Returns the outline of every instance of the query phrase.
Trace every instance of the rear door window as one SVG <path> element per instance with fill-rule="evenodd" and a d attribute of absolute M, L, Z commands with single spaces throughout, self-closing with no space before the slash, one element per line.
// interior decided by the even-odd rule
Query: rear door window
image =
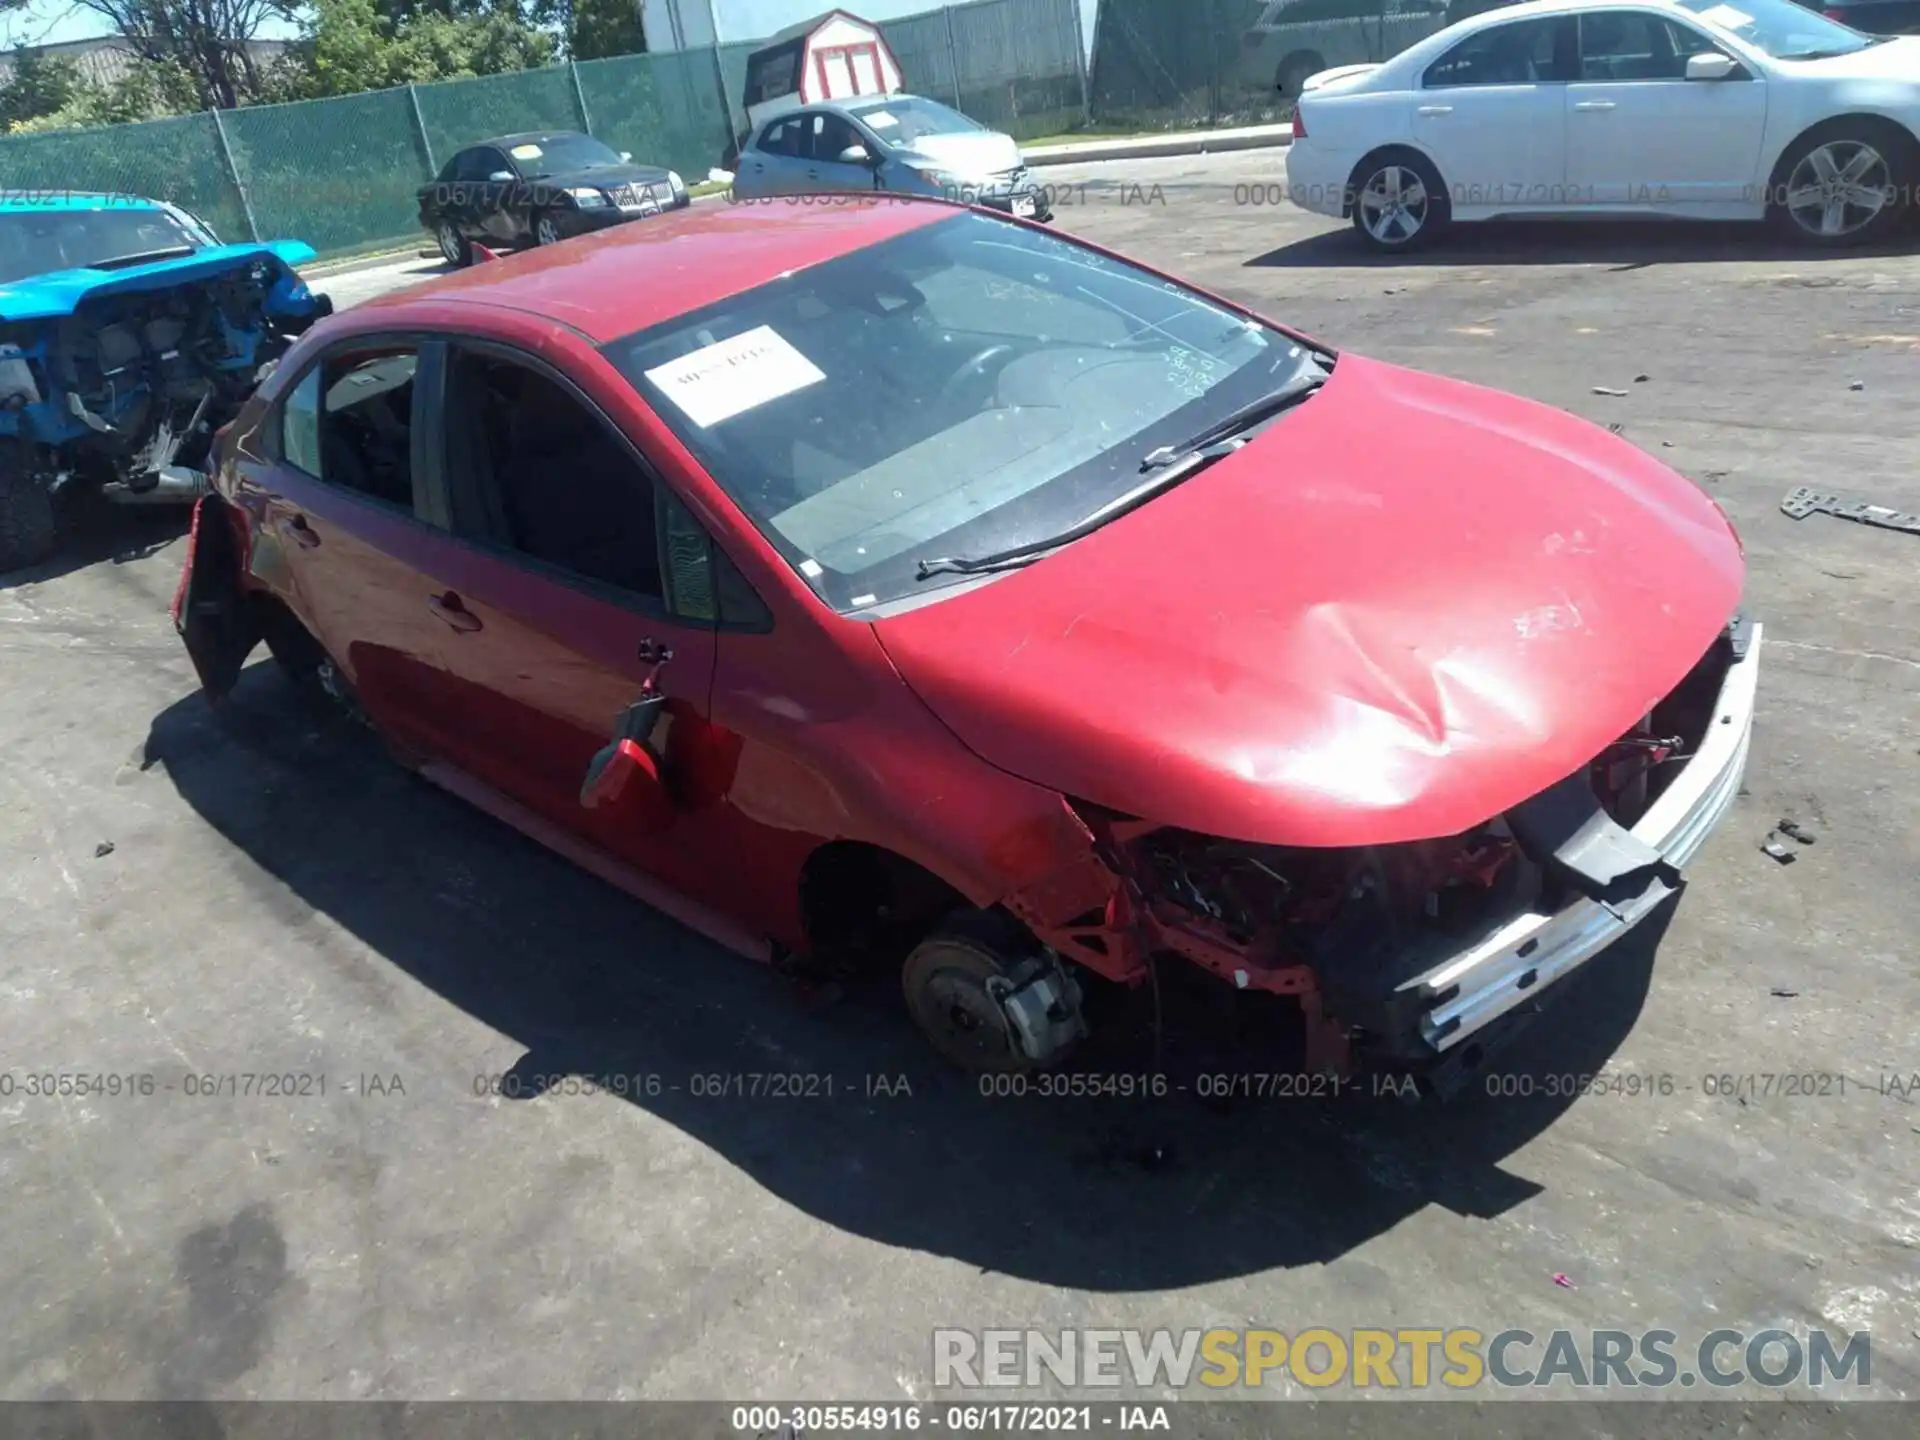
<path fill-rule="evenodd" d="M 764 131 L 758 148 L 769 154 L 786 157 L 798 157 L 802 150 L 802 129 L 804 117 L 790 117 L 773 123 Z"/>
<path fill-rule="evenodd" d="M 1464 39 L 1427 68 L 1421 84 L 1428 89 L 1520 85 L 1556 82 L 1565 78 L 1559 57 L 1564 21 L 1556 16 L 1492 26 Z"/>
<path fill-rule="evenodd" d="M 307 370 L 283 402 L 278 429 L 280 460 L 324 483 L 412 514 L 415 508 L 412 444 L 414 378 L 419 355 L 413 349 L 397 349 L 324 358 Z"/>

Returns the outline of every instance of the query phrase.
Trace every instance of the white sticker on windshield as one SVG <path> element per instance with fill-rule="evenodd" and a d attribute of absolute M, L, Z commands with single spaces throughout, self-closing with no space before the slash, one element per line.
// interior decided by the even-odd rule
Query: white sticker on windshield
<path fill-rule="evenodd" d="M 804 576 L 810 579 L 819 579 L 824 573 L 824 568 L 816 560 L 809 558 L 801 562 L 799 569 Z"/>
<path fill-rule="evenodd" d="M 645 377 L 702 429 L 826 379 L 825 374 L 768 325 L 703 348 L 670 363 L 645 371 Z"/>
<path fill-rule="evenodd" d="M 875 111 L 862 117 L 871 128 L 882 130 L 895 127 L 899 124 L 898 117 L 884 111 Z"/>
<path fill-rule="evenodd" d="M 543 153 L 541 147 L 536 144 L 527 143 L 513 147 L 509 153 L 515 160 L 532 160 L 540 158 Z"/>
<path fill-rule="evenodd" d="M 1728 29 L 1736 29 L 1752 23 L 1753 17 L 1729 5 L 1722 4 L 1698 13 L 1700 18 Z"/>

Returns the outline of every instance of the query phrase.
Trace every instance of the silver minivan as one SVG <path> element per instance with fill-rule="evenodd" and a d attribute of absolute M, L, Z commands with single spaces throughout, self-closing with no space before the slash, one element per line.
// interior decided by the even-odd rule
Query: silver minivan
<path fill-rule="evenodd" d="M 898 93 L 823 102 L 787 111 L 760 125 L 741 150 L 731 187 L 735 198 L 748 201 L 815 193 L 881 191 L 942 197 L 1041 221 L 1052 219 L 1045 190 L 1031 177 L 1016 141 L 938 102 L 922 97 Z"/>

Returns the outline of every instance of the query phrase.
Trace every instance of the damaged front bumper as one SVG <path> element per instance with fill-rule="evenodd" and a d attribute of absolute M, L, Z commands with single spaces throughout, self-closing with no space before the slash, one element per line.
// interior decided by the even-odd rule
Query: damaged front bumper
<path fill-rule="evenodd" d="M 1395 1009 L 1411 1018 L 1420 1050 L 1471 1069 L 1476 1045 L 1492 1025 L 1537 1001 L 1543 992 L 1618 941 L 1680 888 L 1679 871 L 1693 858 L 1738 795 L 1749 753 L 1763 628 L 1754 624 L 1737 629 L 1734 652 L 1697 751 L 1680 775 L 1630 828 L 1614 827 L 1627 837 L 1620 845 L 1657 855 L 1658 861 L 1614 878 L 1596 866 L 1587 866 L 1586 893 L 1548 914 L 1530 910 L 1504 923 L 1488 938 L 1400 985 Z M 1587 840 L 1571 840 L 1559 853 L 1565 856 Z"/>

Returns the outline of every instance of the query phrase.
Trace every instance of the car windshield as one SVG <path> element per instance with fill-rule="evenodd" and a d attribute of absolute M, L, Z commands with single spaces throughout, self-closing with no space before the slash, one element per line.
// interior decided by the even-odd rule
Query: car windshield
<path fill-rule="evenodd" d="M 774 546 L 836 610 L 849 611 L 932 593 L 964 579 L 921 577 L 917 562 L 928 557 L 991 554 L 1054 537 L 1142 484 L 1144 460 L 1159 446 L 1178 444 L 1317 365 L 1311 352 L 1285 335 L 1164 278 L 1047 233 L 979 214 L 958 214 L 780 279 L 605 347 L 604 352 Z"/>
<path fill-rule="evenodd" d="M 63 209 L 26 207 L 0 212 L 0 283 L 11 283 L 43 272 L 126 263 L 137 257 L 161 258 L 168 253 L 201 248 L 203 241 L 164 210 L 137 208 Z"/>
<path fill-rule="evenodd" d="M 508 151 L 523 175 L 529 178 L 566 173 L 579 170 L 624 164 L 619 154 L 597 139 L 581 134 L 562 134 L 514 144 Z"/>
<path fill-rule="evenodd" d="M 1784 60 L 1824 58 L 1855 53 L 1879 41 L 1788 0 L 1678 0 L 1683 9 L 1731 33 L 1771 57 Z"/>
<path fill-rule="evenodd" d="M 849 111 L 891 144 L 908 145 L 925 138 L 953 134 L 980 133 L 988 129 L 959 112 L 937 102 L 918 97 L 898 97 Z"/>

